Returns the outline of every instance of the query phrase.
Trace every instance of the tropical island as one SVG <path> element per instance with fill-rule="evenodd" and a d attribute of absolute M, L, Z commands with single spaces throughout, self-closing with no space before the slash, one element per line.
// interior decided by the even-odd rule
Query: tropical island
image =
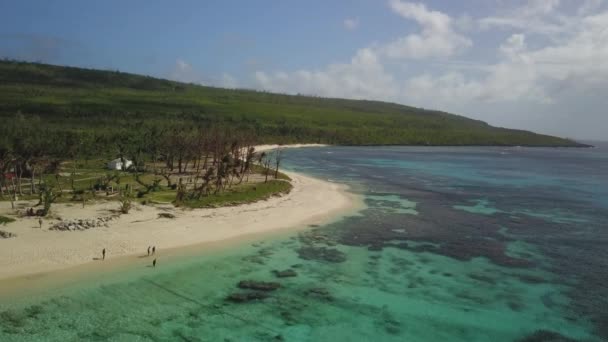
<path fill-rule="evenodd" d="M 279 171 L 282 149 L 309 145 L 272 145 L 250 146 L 233 141 L 228 145 L 215 148 L 223 153 L 221 159 L 210 150 L 204 150 L 200 160 L 184 162 L 173 167 L 167 166 L 167 161 L 140 164 L 124 157 L 106 162 L 100 160 L 70 161 L 56 163 L 57 170 L 49 171 L 53 163 L 37 160 L 36 165 L 44 165 L 32 178 L 24 178 L 22 173 L 5 173 L 0 206 L 0 242 L 6 245 L 0 249 L 0 279 L 9 278 L 26 280 L 25 276 L 55 271 L 101 259 L 100 251 L 108 251 L 108 259 L 140 255 L 152 246 L 168 249 L 247 238 L 281 229 L 320 224 L 352 210 L 358 203 L 354 196 L 346 193 L 344 186 L 293 173 Z M 23 170 L 31 176 L 29 167 Z"/>
<path fill-rule="evenodd" d="M 0 277 L 12 277 L 53 270 L 87 262 L 107 247 L 112 256 L 134 255 L 157 243 L 166 248 L 223 240 L 290 227 L 321 223 L 355 208 L 359 203 L 339 185 L 280 170 L 282 158 L 281 144 L 385 145 L 460 145 L 585 146 L 571 140 L 524 131 L 493 127 L 483 122 L 447 113 L 382 102 L 334 99 L 206 87 L 125 73 L 4 60 L 0 64 L 0 208 L 0 236 L 9 247 L 0 249 Z"/>

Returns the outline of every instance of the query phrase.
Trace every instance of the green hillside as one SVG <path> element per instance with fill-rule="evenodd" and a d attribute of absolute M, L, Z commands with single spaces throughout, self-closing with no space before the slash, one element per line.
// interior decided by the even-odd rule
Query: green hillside
<path fill-rule="evenodd" d="M 28 128 L 39 130 L 36 135 L 86 134 L 98 144 L 109 143 L 145 130 L 186 129 L 190 127 L 224 127 L 254 135 L 260 143 L 303 143 L 307 142 L 354 145 L 398 144 L 409 145 L 511 145 L 534 146 L 581 146 L 570 140 L 524 131 L 493 127 L 483 122 L 447 113 L 376 101 L 351 100 L 285 95 L 247 90 L 232 90 L 188 84 L 126 73 L 10 61 L 0 61 L 0 115 L 2 119 L 0 134 L 6 139 Z"/>

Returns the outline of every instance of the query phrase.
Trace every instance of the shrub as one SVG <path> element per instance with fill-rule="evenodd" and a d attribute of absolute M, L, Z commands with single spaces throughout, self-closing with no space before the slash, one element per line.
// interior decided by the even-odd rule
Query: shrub
<path fill-rule="evenodd" d="M 127 215 L 132 207 L 132 203 L 130 198 L 126 197 L 121 197 L 119 201 L 120 203 L 120 209 L 119 207 L 120 212 Z"/>
<path fill-rule="evenodd" d="M 15 219 L 8 217 L 4 216 L 0 216 L 0 225 L 4 225 L 8 223 L 14 222 L 15 220 Z"/>

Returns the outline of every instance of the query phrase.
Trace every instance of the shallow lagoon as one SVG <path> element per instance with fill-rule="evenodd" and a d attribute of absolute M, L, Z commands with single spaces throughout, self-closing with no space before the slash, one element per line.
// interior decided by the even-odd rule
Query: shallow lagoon
<path fill-rule="evenodd" d="M 448 148 L 398 147 L 372 148 L 334 148 L 287 150 L 287 168 L 350 184 L 352 188 L 366 198 L 367 210 L 332 224 L 229 248 L 217 253 L 186 256 L 152 269 L 130 270 L 108 275 L 101 283 L 82 282 L 40 299 L 1 305 L 0 341 L 61 340 L 159 341 L 168 340 L 201 341 L 368 341 L 516 341 L 541 330 L 585 341 L 600 341 L 608 338 L 608 257 L 605 246 L 608 239 L 608 160 L 603 149 Z M 236 287 L 238 281 L 248 279 L 281 283 L 281 287 L 264 299 L 240 304 L 225 300 L 229 294 L 247 292 Z M 296 277 L 277 278 L 272 270 L 295 270 Z"/>

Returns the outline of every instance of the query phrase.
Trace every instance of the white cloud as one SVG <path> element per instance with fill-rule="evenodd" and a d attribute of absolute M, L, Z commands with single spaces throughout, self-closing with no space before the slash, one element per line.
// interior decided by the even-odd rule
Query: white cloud
<path fill-rule="evenodd" d="M 591 14 L 596 10 L 600 8 L 604 2 L 604 0 L 584 0 L 582 5 L 579 8 L 577 12 L 580 15 L 586 15 Z"/>
<path fill-rule="evenodd" d="M 526 48 L 525 38 L 525 34 L 512 34 L 507 40 L 507 41 L 500 45 L 499 50 L 508 57 L 512 59 L 514 58 L 521 52 Z"/>
<path fill-rule="evenodd" d="M 434 77 L 426 75 L 421 79 L 415 77 L 407 88 L 411 90 L 419 84 L 436 90 L 431 97 L 427 97 L 426 101 L 433 102 L 444 101 L 446 105 L 480 101 L 489 102 L 506 102 L 523 100 L 548 104 L 559 102 L 563 93 L 575 89 L 579 90 L 584 89 L 588 92 L 596 92 L 598 88 L 608 91 L 608 50 L 608 11 L 597 15 L 587 16 L 579 20 L 578 30 L 555 42 L 536 49 L 529 49 L 526 45 L 526 36 L 522 34 L 514 34 L 498 47 L 505 59 L 484 69 L 486 73 L 476 78 L 460 74 L 455 78 L 452 73 Z M 421 92 L 417 98 L 421 100 L 426 92 Z M 458 94 L 457 98 L 451 94 Z"/>
<path fill-rule="evenodd" d="M 408 35 L 394 41 L 384 44 L 377 44 L 370 47 L 359 49 L 349 63 L 335 63 L 318 70 L 302 70 L 291 72 L 279 72 L 269 73 L 262 71 L 257 71 L 254 76 L 255 81 L 258 86 L 266 90 L 333 97 L 359 98 L 369 98 L 396 101 L 401 100 L 403 85 L 396 81 L 392 74 L 385 69 L 384 62 L 389 59 L 400 59 L 404 58 L 417 59 L 432 57 L 447 57 L 457 53 L 463 49 L 473 44 L 469 39 L 455 32 L 452 26 L 452 19 L 444 13 L 427 9 L 425 5 L 394 0 L 389 2 L 392 11 L 407 19 L 415 20 L 423 29 L 420 33 Z"/>
<path fill-rule="evenodd" d="M 181 71 L 187 71 L 192 69 L 191 65 L 183 60 L 181 59 L 177 59 L 176 64 L 177 69 Z"/>
<path fill-rule="evenodd" d="M 343 21 L 343 25 L 345 29 L 350 30 L 356 30 L 359 26 L 359 19 L 357 18 L 348 18 Z"/>
<path fill-rule="evenodd" d="M 200 77 L 193 69 L 192 65 L 180 58 L 176 60 L 176 63 L 172 71 L 170 72 L 169 77 L 171 80 L 188 83 L 199 82 Z"/>
<path fill-rule="evenodd" d="M 608 80 L 608 34 L 608 11 L 597 15 L 584 17 L 580 22 L 578 31 L 574 32 L 571 36 L 557 44 L 550 45 L 534 51 L 527 52 L 524 56 L 532 61 L 546 78 L 554 80 L 563 80 L 574 77 L 579 78 L 581 82 L 603 78 Z"/>
<path fill-rule="evenodd" d="M 521 13 L 525 16 L 545 15 L 550 13 L 557 9 L 560 5 L 560 0 L 529 0 L 527 4 L 521 8 Z"/>
<path fill-rule="evenodd" d="M 309 95 L 317 95 L 329 97 L 342 97 L 359 99 L 368 98 L 383 99 L 394 98 L 397 94 L 397 86 L 392 76 L 384 70 L 383 65 L 379 62 L 377 54 L 369 48 L 365 48 L 358 51 L 349 63 L 343 63 L 333 64 L 324 69 L 315 71 L 301 70 L 289 73 L 279 72 L 270 74 L 261 71 L 255 72 L 255 79 L 258 85 L 263 89 L 280 92 L 299 93 Z"/>
<path fill-rule="evenodd" d="M 239 83 L 238 80 L 231 75 L 226 73 L 223 73 L 221 78 L 220 85 L 221 87 L 234 89 L 239 87 Z"/>
<path fill-rule="evenodd" d="M 188 62 L 180 58 L 178 58 L 173 68 L 168 74 L 168 78 L 175 81 L 187 83 L 193 83 L 202 85 L 223 87 L 224 88 L 236 88 L 240 86 L 238 80 L 228 73 L 224 73 L 217 77 L 207 75 L 207 76 L 204 75 L 196 69 Z"/>
<path fill-rule="evenodd" d="M 503 29 L 515 29 L 542 34 L 552 34 L 564 32 L 568 30 L 571 23 L 565 21 L 566 18 L 559 16 L 551 16 L 560 5 L 560 0 L 529 0 L 522 6 L 509 10 L 504 13 L 483 18 L 479 20 L 479 24 L 482 29 L 502 28 Z"/>
<path fill-rule="evenodd" d="M 383 54 L 391 58 L 402 58 L 421 59 L 431 57 L 448 57 L 456 54 L 467 48 L 472 47 L 472 41 L 468 38 L 454 31 L 451 17 L 442 12 L 430 10 L 423 4 L 417 3 L 406 2 L 398 0 L 391 0 L 389 4 L 392 11 L 407 19 L 416 21 L 422 28 L 421 32 L 407 35 L 385 45 L 380 48 Z"/>

